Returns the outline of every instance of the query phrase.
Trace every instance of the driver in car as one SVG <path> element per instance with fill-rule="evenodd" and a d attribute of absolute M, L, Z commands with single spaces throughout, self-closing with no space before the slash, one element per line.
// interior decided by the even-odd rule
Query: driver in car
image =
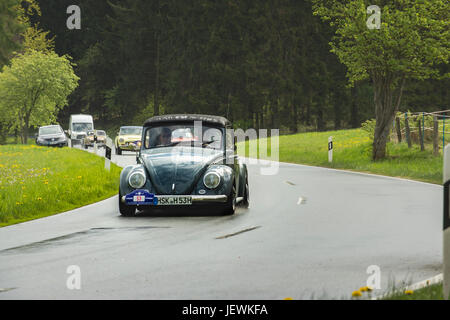
<path fill-rule="evenodd" d="M 158 136 L 158 141 L 157 145 L 166 145 L 170 143 L 171 141 L 171 139 L 172 133 L 170 129 L 166 127 L 162 128 L 162 133 Z"/>

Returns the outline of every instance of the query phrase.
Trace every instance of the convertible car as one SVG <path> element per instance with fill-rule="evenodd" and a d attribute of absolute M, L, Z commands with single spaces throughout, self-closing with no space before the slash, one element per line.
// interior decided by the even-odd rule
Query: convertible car
<path fill-rule="evenodd" d="M 116 155 L 121 155 L 123 150 L 130 151 L 137 151 L 141 148 L 141 143 L 142 127 L 136 126 L 122 126 L 119 131 L 116 137 L 115 142 Z"/>
<path fill-rule="evenodd" d="M 234 214 L 237 203 L 247 207 L 249 203 L 249 192 L 247 168 L 235 153 L 235 140 L 231 128 L 231 124 L 226 118 L 217 116 L 180 114 L 172 115 L 155 116 L 144 122 L 142 134 L 142 144 L 137 157 L 137 164 L 128 166 L 123 169 L 120 176 L 119 199 L 119 209 L 121 214 L 125 216 L 135 216 L 136 210 L 175 209 L 196 209 L 205 208 L 212 212 L 216 212 L 224 214 Z"/>

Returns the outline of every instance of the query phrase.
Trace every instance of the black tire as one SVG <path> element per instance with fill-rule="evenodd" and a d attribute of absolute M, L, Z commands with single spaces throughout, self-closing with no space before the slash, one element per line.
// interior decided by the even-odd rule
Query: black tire
<path fill-rule="evenodd" d="M 245 190 L 244 189 L 243 199 L 241 203 L 243 207 L 248 208 L 249 204 L 249 190 L 248 179 L 248 175 L 246 175 Z"/>
<path fill-rule="evenodd" d="M 231 191 L 227 201 L 224 213 L 226 215 L 232 215 L 235 213 L 236 205 L 236 189 L 234 185 L 233 186 L 232 191 Z"/>
<path fill-rule="evenodd" d="M 125 216 L 130 217 L 135 215 L 136 211 L 136 206 L 132 206 L 124 204 L 121 200 L 120 201 L 121 196 L 119 191 L 119 211 L 122 216 Z"/>
<path fill-rule="evenodd" d="M 116 147 L 116 154 L 118 155 L 122 155 L 122 150 L 118 147 Z"/>

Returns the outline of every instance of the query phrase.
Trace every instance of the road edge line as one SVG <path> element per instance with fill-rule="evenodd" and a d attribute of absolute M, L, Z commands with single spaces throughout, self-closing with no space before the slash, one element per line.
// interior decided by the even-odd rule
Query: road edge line
<path fill-rule="evenodd" d="M 397 291 L 400 292 L 404 292 L 408 290 L 412 290 L 413 291 L 421 289 L 432 285 L 437 284 L 443 281 L 443 273 L 441 273 L 435 276 L 413 284 L 407 286 L 400 290 Z M 391 293 L 386 293 L 376 297 L 371 298 L 371 300 L 379 300 L 389 296 L 392 295 L 392 291 Z"/>

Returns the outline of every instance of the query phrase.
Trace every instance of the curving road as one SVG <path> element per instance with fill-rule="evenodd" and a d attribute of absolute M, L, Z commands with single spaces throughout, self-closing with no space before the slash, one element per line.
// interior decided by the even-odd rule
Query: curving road
<path fill-rule="evenodd" d="M 120 217 L 116 197 L 68 212 L 0 229 L 0 299 L 282 299 L 289 296 L 295 299 L 349 298 L 353 291 L 366 284 L 367 268 L 371 265 L 379 265 L 381 272 L 381 290 L 375 290 L 376 295 L 389 288 L 390 282 L 416 282 L 441 273 L 442 251 L 442 190 L 440 186 L 410 181 L 307 166 L 280 163 L 278 175 L 261 175 L 260 168 L 267 167 L 267 163 L 249 165 L 249 177 L 251 204 L 249 209 L 239 208 L 234 216 L 173 216 L 141 214 L 133 218 Z M 69 265 L 78 265 L 81 271 L 81 290 L 70 290 L 65 286 L 69 275 L 66 271 Z M 136 161 L 133 152 L 120 156 L 113 156 L 113 161 L 122 166 Z"/>

